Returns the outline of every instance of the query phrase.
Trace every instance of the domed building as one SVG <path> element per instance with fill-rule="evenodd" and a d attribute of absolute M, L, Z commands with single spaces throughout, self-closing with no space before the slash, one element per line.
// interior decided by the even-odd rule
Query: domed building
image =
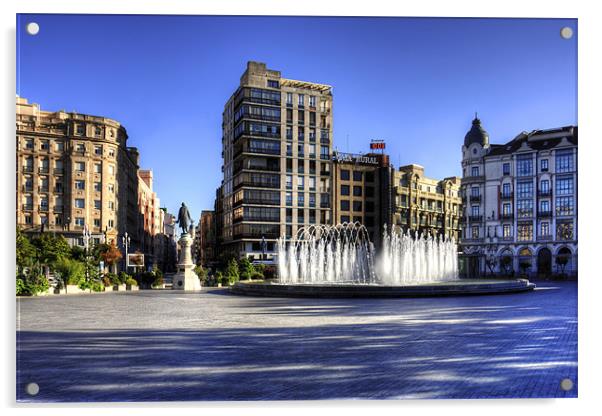
<path fill-rule="evenodd" d="M 489 135 L 483 127 L 479 118 L 475 115 L 470 130 L 466 133 L 462 149 L 462 164 L 463 174 L 461 190 L 463 207 L 461 243 L 461 270 L 466 277 L 474 277 L 495 274 L 516 275 L 521 274 L 545 276 L 556 274 L 577 275 L 577 151 L 578 141 L 577 126 L 572 126 L 521 133 L 504 145 L 490 144 Z"/>

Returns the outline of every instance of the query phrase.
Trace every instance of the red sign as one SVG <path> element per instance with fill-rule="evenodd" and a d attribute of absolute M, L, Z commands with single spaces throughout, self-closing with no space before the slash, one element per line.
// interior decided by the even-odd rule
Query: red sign
<path fill-rule="evenodd" d="M 384 141 L 372 141 L 370 144 L 370 149 L 374 150 L 377 149 L 385 149 L 386 146 Z"/>

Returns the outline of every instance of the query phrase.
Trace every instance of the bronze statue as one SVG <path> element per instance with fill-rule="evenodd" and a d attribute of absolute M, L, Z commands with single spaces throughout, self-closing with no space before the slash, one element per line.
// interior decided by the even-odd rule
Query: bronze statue
<path fill-rule="evenodd" d="M 183 234 L 188 234 L 192 225 L 192 219 L 190 215 L 189 211 L 184 202 L 182 205 L 179 210 L 177 219 L 176 224 L 179 224 Z"/>

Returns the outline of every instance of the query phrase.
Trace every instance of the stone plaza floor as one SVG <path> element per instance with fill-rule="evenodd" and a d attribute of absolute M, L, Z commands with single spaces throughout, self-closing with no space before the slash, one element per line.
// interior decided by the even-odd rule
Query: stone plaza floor
<path fill-rule="evenodd" d="M 314 299 L 238 297 L 223 289 L 206 289 L 200 294 L 164 290 L 17 299 L 17 400 L 22 401 L 152 401 L 368 399 L 443 398 L 577 397 L 577 284 L 573 282 L 542 282 L 534 292 L 508 295 L 404 299 Z M 26 395 L 25 385 L 34 382 L 39 385 L 39 393 L 33 397 Z M 561 390 L 561 380 L 568 378 L 575 384 L 570 391 Z"/>

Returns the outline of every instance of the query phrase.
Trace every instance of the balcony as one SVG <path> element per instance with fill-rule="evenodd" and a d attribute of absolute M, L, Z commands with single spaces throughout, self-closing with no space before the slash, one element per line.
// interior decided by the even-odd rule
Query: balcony
<path fill-rule="evenodd" d="M 27 165 L 22 167 L 23 172 L 33 172 L 33 166 L 27 166 Z"/>
<path fill-rule="evenodd" d="M 330 171 L 321 170 L 320 173 L 321 176 L 330 176 Z"/>
<path fill-rule="evenodd" d="M 473 183 L 484 182 L 485 180 L 485 176 L 483 175 L 477 175 L 475 176 L 467 176 L 462 178 L 462 185 Z"/>
<path fill-rule="evenodd" d="M 38 170 L 39 173 L 49 173 L 49 168 L 47 167 L 41 166 L 43 167 L 39 167 Z"/>
<path fill-rule="evenodd" d="M 500 219 L 501 220 L 513 220 L 514 218 L 514 213 L 510 212 L 511 213 L 501 213 L 499 217 Z"/>
<path fill-rule="evenodd" d="M 553 235 L 547 234 L 549 235 L 541 235 L 537 236 L 537 240 L 540 241 L 549 241 L 553 240 Z"/>
<path fill-rule="evenodd" d="M 53 172 L 55 173 L 53 174 L 62 174 L 64 173 L 64 169 L 62 168 L 54 168 Z"/>
<path fill-rule="evenodd" d="M 320 202 L 320 208 L 330 208 L 330 202 L 328 201 L 324 201 Z"/>
<path fill-rule="evenodd" d="M 544 211 L 538 211 L 537 216 L 540 218 L 545 218 L 552 217 L 552 212 L 551 210 L 548 210 Z"/>
<path fill-rule="evenodd" d="M 33 209 L 33 204 L 23 204 L 22 209 L 25 211 L 32 211 Z"/>
<path fill-rule="evenodd" d="M 481 215 L 471 215 L 469 216 L 469 220 L 471 223 L 478 222 L 482 222 L 483 220 L 483 216 Z"/>
<path fill-rule="evenodd" d="M 23 188 L 22 188 L 24 192 L 32 192 L 33 190 L 33 185 L 23 185 Z"/>
<path fill-rule="evenodd" d="M 511 192 L 507 193 L 502 193 L 504 192 L 500 193 L 500 199 L 503 200 L 511 199 L 513 198 L 513 194 Z"/>
<path fill-rule="evenodd" d="M 44 212 L 48 212 L 49 210 L 49 209 L 48 205 L 39 205 L 39 211 Z"/>
<path fill-rule="evenodd" d="M 503 237 L 499 237 L 499 241 L 504 241 L 508 242 L 509 241 L 513 241 L 514 239 L 514 237 L 512 236 L 501 236 Z"/>
<path fill-rule="evenodd" d="M 538 193 L 538 197 L 542 198 L 543 197 L 550 197 L 552 196 L 552 192 L 551 189 L 546 189 L 548 190 L 539 190 Z"/>
<path fill-rule="evenodd" d="M 64 207 L 61 205 L 55 205 L 53 209 L 54 212 L 57 213 L 63 213 L 63 211 Z"/>
<path fill-rule="evenodd" d="M 470 198 L 470 202 L 480 202 L 481 200 L 481 195 L 471 195 Z"/>
<path fill-rule="evenodd" d="M 54 193 L 62 194 L 63 193 L 63 189 L 62 187 L 58 188 L 60 187 L 55 187 L 53 190 Z"/>
<path fill-rule="evenodd" d="M 330 154 L 321 154 L 320 157 L 321 160 L 329 160 L 330 158 Z"/>

